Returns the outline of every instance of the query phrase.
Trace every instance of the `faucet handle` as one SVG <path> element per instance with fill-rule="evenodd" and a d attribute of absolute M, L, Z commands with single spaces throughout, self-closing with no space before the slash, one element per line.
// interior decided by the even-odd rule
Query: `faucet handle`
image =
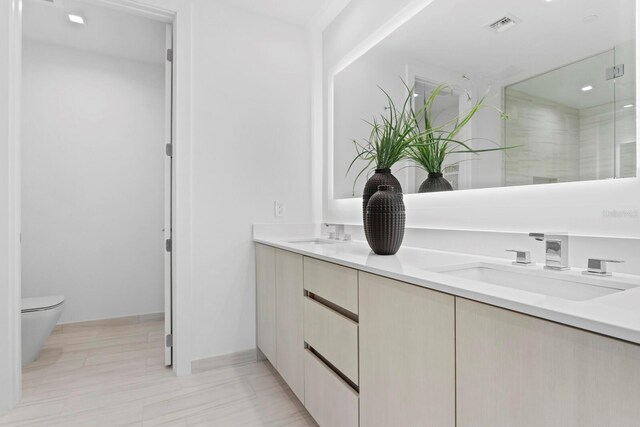
<path fill-rule="evenodd" d="M 587 275 L 604 276 L 610 276 L 613 274 L 606 271 L 606 263 L 622 263 L 625 261 L 617 260 L 609 260 L 605 259 L 589 258 L 587 265 L 587 270 L 583 271 L 583 274 Z"/>
<path fill-rule="evenodd" d="M 529 237 L 533 237 L 533 238 L 538 241 L 542 241 L 545 239 L 545 235 L 546 234 L 542 233 L 531 232 L 530 234 L 529 232 Z"/>
<path fill-rule="evenodd" d="M 565 237 L 569 236 L 567 232 L 548 232 L 544 233 L 536 232 L 530 232 L 528 237 L 531 237 L 538 241 L 545 241 L 546 239 L 553 238 Z"/>
<path fill-rule="evenodd" d="M 532 264 L 530 251 L 518 250 L 512 249 L 508 249 L 510 250 L 506 250 L 506 252 L 511 252 L 516 253 L 516 260 L 511 264 L 516 265 L 530 265 Z"/>

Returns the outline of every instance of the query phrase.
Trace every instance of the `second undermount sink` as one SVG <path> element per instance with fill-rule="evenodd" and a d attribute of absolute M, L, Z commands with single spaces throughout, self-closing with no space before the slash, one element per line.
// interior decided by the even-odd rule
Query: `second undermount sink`
<path fill-rule="evenodd" d="M 429 268 L 430 271 L 470 280 L 506 287 L 573 301 L 583 301 L 635 288 L 640 285 L 629 280 L 609 277 L 598 277 L 583 275 L 576 271 L 556 271 L 544 270 L 540 267 L 526 267 L 479 262 L 474 263 L 436 268 Z"/>
<path fill-rule="evenodd" d="M 342 241 L 328 239 L 322 238 L 304 238 L 302 239 L 298 239 L 289 241 L 288 243 L 306 244 L 321 245 L 327 245 L 341 243 Z"/>

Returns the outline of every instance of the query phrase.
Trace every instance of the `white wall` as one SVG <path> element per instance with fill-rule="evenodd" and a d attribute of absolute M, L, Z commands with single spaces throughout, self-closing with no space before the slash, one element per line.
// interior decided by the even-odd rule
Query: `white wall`
<path fill-rule="evenodd" d="M 413 2 L 413 0 L 351 0 L 348 4 L 327 27 L 323 33 L 323 47 L 324 71 L 328 70 L 345 56 L 351 50 L 369 36 L 391 17 Z"/>
<path fill-rule="evenodd" d="M 164 126 L 164 64 L 139 62 L 25 40 L 23 47 L 23 182 L 22 187 L 23 297 L 64 294 L 66 303 L 61 323 L 163 312 L 163 284 L 164 260 L 163 244 Z"/>
<path fill-rule="evenodd" d="M 270 222 L 310 222 L 311 216 L 310 100 L 310 47 L 306 33 L 302 28 L 250 13 L 216 1 L 194 0 L 192 18 L 193 95 L 192 112 L 192 289 L 191 293 L 192 359 L 198 359 L 255 348 L 255 280 L 252 224 Z M 286 208 L 285 218 L 274 218 L 274 200 L 284 201 Z"/>
<path fill-rule="evenodd" d="M 422 195 L 408 195 L 405 199 L 407 210 L 407 226 L 420 227 L 511 231 L 518 232 L 534 230 L 563 230 L 574 234 L 631 237 L 640 238 L 640 178 L 505 188 L 494 188 Z M 342 58 L 346 55 L 353 58 L 364 46 L 363 42 L 375 40 L 375 30 L 381 27 L 380 34 L 395 27 L 388 21 L 407 7 L 429 7 L 430 0 L 421 0 L 394 2 L 373 2 L 365 0 L 352 0 L 350 4 L 324 32 L 324 51 L 325 89 L 328 82 L 328 71 L 337 65 L 343 66 Z M 356 199 L 336 200 L 329 198 L 325 175 L 323 221 L 361 224 L 361 201 Z M 328 98 L 325 91 L 325 107 Z"/>

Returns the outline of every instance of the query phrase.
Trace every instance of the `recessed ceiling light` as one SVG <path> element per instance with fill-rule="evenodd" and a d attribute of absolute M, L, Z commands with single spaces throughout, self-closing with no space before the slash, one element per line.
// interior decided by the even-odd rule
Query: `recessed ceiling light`
<path fill-rule="evenodd" d="M 69 21 L 77 24 L 81 24 L 83 25 L 85 24 L 85 20 L 83 16 L 72 14 L 68 14 L 68 17 Z"/>
<path fill-rule="evenodd" d="M 599 17 L 597 16 L 599 15 L 589 15 L 587 16 L 586 16 L 581 20 L 585 23 L 592 23 L 597 21 Z"/>
<path fill-rule="evenodd" d="M 582 87 L 581 91 L 582 90 L 584 92 L 591 91 L 593 88 L 593 86 L 589 85 Z"/>
<path fill-rule="evenodd" d="M 631 108 L 635 106 L 632 104 L 626 104 L 628 105 L 624 105 L 623 108 Z"/>

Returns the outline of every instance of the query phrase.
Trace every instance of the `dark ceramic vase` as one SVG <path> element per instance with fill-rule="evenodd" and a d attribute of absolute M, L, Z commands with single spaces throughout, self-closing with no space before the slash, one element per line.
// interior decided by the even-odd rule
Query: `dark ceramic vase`
<path fill-rule="evenodd" d="M 394 255 L 399 249 L 403 241 L 406 216 L 402 193 L 396 192 L 392 186 L 384 185 L 380 185 L 378 190 L 369 200 L 366 211 L 365 232 L 368 243 L 372 250 L 379 255 Z"/>
<path fill-rule="evenodd" d="M 442 173 L 433 173 L 429 172 L 426 180 L 420 185 L 419 189 L 419 193 L 437 192 L 444 191 L 452 191 L 453 189 L 449 181 L 444 178 Z"/>
<path fill-rule="evenodd" d="M 363 192 L 363 222 L 366 236 L 367 232 L 366 221 L 366 212 L 369 199 L 377 192 L 380 185 L 392 186 L 396 192 L 402 193 L 402 189 L 400 183 L 391 173 L 391 169 L 375 169 L 375 174 L 366 182 Z"/>

